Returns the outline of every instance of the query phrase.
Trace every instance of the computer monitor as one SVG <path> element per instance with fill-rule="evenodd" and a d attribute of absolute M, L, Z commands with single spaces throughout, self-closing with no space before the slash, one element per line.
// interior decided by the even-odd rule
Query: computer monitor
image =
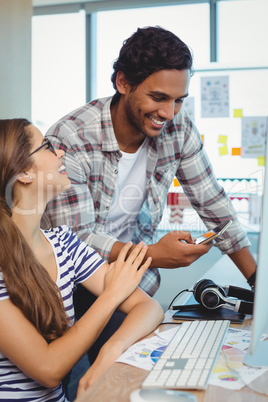
<path fill-rule="evenodd" d="M 246 365 L 258 367 L 268 367 L 268 341 L 260 341 L 260 339 L 264 333 L 268 333 L 268 141 L 266 141 L 266 156 L 265 154 L 266 166 L 264 176 L 261 223 L 260 233 L 258 245 L 257 267 L 255 289 L 254 297 L 253 318 L 250 347 L 245 357 L 244 362 Z"/>

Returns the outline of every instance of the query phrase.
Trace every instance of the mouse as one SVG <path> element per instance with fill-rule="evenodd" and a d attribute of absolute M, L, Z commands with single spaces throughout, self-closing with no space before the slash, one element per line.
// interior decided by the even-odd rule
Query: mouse
<path fill-rule="evenodd" d="M 130 402 L 176 402 L 174 401 L 181 402 L 197 402 L 197 397 L 193 394 L 188 392 L 176 390 L 162 389 L 137 389 L 131 393 L 130 398 Z"/>

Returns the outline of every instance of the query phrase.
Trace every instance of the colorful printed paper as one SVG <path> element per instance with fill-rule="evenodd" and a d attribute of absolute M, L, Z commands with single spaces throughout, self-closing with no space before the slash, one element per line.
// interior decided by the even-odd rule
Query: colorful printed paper
<path fill-rule="evenodd" d="M 244 158 L 251 158 L 264 156 L 265 152 L 265 143 L 267 132 L 267 117 L 258 117 L 244 117 L 242 120 L 242 152 L 241 156 Z"/>

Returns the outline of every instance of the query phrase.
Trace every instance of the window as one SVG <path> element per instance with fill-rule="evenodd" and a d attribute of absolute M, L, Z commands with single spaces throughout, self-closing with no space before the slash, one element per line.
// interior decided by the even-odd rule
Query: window
<path fill-rule="evenodd" d="M 85 103 L 85 12 L 80 12 L 73 14 L 60 14 L 54 15 L 34 16 L 32 20 L 32 120 L 35 125 L 39 127 L 44 134 L 49 127 L 65 114 Z"/>
<path fill-rule="evenodd" d="M 222 1 L 217 3 L 218 11 L 218 35 L 219 39 L 218 46 L 218 61 L 223 62 L 230 62 L 234 63 L 255 65 L 264 63 L 268 64 L 267 42 L 268 34 L 268 26 L 267 22 L 268 10 L 268 4 L 267 0 L 234 0 L 232 1 Z"/>
<path fill-rule="evenodd" d="M 153 26 L 158 25 L 173 32 L 191 48 L 194 54 L 195 66 L 209 62 L 209 5 L 206 3 L 202 4 L 195 4 L 174 6 L 152 7 L 122 10 L 108 11 L 97 13 L 97 89 L 96 98 L 113 95 L 114 93 L 110 78 L 113 71 L 112 66 L 114 61 L 118 56 L 119 52 L 124 40 L 137 30 L 138 27 Z"/>

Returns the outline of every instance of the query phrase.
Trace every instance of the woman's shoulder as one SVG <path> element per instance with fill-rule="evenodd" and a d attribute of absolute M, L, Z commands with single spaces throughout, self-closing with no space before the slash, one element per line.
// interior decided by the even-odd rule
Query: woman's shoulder
<path fill-rule="evenodd" d="M 86 243 L 81 240 L 67 225 L 57 226 L 48 230 L 43 230 L 43 232 L 58 253 L 68 255 L 68 258 L 74 259 L 81 258 L 86 260 L 91 258 L 96 259 L 102 260 L 101 256 L 91 247 Z"/>
<path fill-rule="evenodd" d="M 55 227 L 51 227 L 50 229 L 44 230 L 41 229 L 44 234 L 48 237 L 51 238 L 57 236 L 55 237 L 61 238 L 65 238 L 66 236 L 70 236 L 74 235 L 75 236 L 74 232 L 71 229 L 71 228 L 66 225 L 62 225 Z"/>
<path fill-rule="evenodd" d="M 73 245 L 75 244 L 77 246 L 81 244 L 81 241 L 77 236 L 71 229 L 71 228 L 66 225 L 62 225 L 57 227 L 53 227 L 47 230 L 43 230 L 44 235 L 49 239 L 51 243 L 53 243 L 56 248 L 58 244 L 60 247 L 64 246 L 68 248 Z"/>

